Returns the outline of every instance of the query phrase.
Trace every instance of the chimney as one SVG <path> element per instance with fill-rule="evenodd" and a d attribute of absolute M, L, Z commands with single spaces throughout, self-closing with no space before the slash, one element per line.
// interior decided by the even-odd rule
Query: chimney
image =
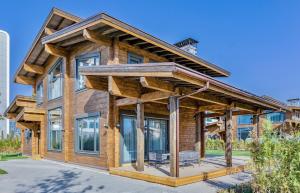
<path fill-rule="evenodd" d="M 188 52 L 194 55 L 197 55 L 197 47 L 198 41 L 195 40 L 191 38 L 187 38 L 187 39 L 181 41 L 174 44 L 176 46 L 183 50 Z"/>

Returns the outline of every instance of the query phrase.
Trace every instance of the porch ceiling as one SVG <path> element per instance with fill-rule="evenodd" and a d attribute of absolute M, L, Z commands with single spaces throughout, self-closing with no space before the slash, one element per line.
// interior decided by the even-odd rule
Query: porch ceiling
<path fill-rule="evenodd" d="M 96 82 L 92 85 L 96 85 L 101 90 L 107 90 L 117 96 L 133 98 L 126 100 L 144 99 L 146 94 L 142 88 L 147 88 L 166 93 L 174 93 L 182 96 L 196 91 L 209 83 L 208 89 L 202 92 L 186 97 L 191 101 L 192 99 L 200 102 L 200 110 L 218 111 L 214 108 L 222 106 L 226 108 L 231 107 L 239 111 L 257 112 L 260 110 L 288 110 L 288 108 L 283 104 L 268 100 L 224 83 L 196 71 L 172 62 L 169 63 L 156 63 L 136 64 L 106 65 L 94 67 L 81 67 L 80 72 L 87 77 L 87 84 L 94 81 Z M 124 91 L 123 93 L 119 90 L 113 90 L 114 84 L 118 84 L 134 94 L 128 96 Z M 202 107 L 203 103 L 207 103 L 212 105 Z M 152 97 L 157 97 L 156 100 L 160 99 L 154 93 Z M 101 87 L 101 82 L 105 84 Z M 103 81 L 95 81 L 98 79 Z"/>

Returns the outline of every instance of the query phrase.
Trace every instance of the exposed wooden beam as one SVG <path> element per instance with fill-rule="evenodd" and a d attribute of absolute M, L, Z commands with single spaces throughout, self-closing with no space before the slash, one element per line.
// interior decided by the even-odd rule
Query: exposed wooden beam
<path fill-rule="evenodd" d="M 201 112 L 210 111 L 214 111 L 225 110 L 226 108 L 226 106 L 225 105 L 213 104 L 214 105 L 201 106 L 199 107 L 199 111 Z"/>
<path fill-rule="evenodd" d="M 85 86 L 90 89 L 92 89 L 106 91 L 108 90 L 108 82 L 101 79 L 101 78 L 94 76 L 87 76 L 89 75 L 85 76 Z"/>
<path fill-rule="evenodd" d="M 118 31 L 118 29 L 112 28 L 110 29 L 109 29 L 101 33 L 103 35 L 109 35 L 111 33 Z"/>
<path fill-rule="evenodd" d="M 169 102 L 170 115 L 169 122 L 169 134 L 170 148 L 169 146 L 170 152 L 170 176 L 173 177 L 179 177 L 179 166 L 178 162 L 179 152 L 178 145 L 179 147 L 179 139 L 176 137 L 178 136 L 177 134 L 179 127 L 178 121 L 179 117 L 179 109 L 177 101 L 177 99 L 175 96 L 171 96 Z"/>
<path fill-rule="evenodd" d="M 44 74 L 44 68 L 40 66 L 36 65 L 28 64 L 25 63 L 23 66 L 23 69 L 28 72 L 36 74 Z"/>
<path fill-rule="evenodd" d="M 19 128 L 23 130 L 24 129 L 33 129 L 35 127 L 35 123 L 20 122 L 16 122 L 16 128 Z"/>
<path fill-rule="evenodd" d="M 154 91 L 154 92 L 143 94 L 141 97 L 141 101 L 144 102 L 148 102 L 160 100 L 169 98 L 171 94 L 171 93 L 164 92 L 160 91 Z"/>
<path fill-rule="evenodd" d="M 159 80 L 155 78 L 147 77 L 142 77 L 141 76 L 140 81 L 143 87 L 149 88 L 152 89 L 161 91 L 166 92 L 172 93 L 175 92 L 175 89 L 173 85 L 167 82 L 164 82 Z"/>
<path fill-rule="evenodd" d="M 124 79 L 110 76 L 109 78 L 108 87 L 109 92 L 113 95 L 125 97 L 134 98 L 139 98 L 141 95 L 141 90 L 137 83 L 134 81 L 128 80 L 124 81 Z"/>
<path fill-rule="evenodd" d="M 45 51 L 50 54 L 54 56 L 62 57 L 66 57 L 68 56 L 68 52 L 63 48 L 59 47 L 56 47 L 52 44 L 47 44 L 49 43 L 45 44 Z"/>
<path fill-rule="evenodd" d="M 87 29 L 84 29 L 83 32 L 83 37 L 87 40 L 88 40 L 97 44 L 103 44 L 103 43 L 105 44 L 110 43 L 110 40 L 109 40 L 103 36 L 98 34 L 98 33 L 95 32 Z"/>
<path fill-rule="evenodd" d="M 28 85 L 34 85 L 35 83 L 35 79 L 29 77 L 18 75 L 16 78 L 16 83 L 18 83 Z"/>
<path fill-rule="evenodd" d="M 45 27 L 44 31 L 46 35 L 50 35 L 56 32 L 56 30 L 51 28 Z"/>

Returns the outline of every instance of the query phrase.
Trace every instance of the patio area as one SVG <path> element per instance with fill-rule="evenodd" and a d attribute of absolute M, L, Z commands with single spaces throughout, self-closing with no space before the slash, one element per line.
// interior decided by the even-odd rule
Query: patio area
<path fill-rule="evenodd" d="M 249 157 L 243 156 L 233 156 L 232 161 L 233 164 L 232 167 L 226 167 L 226 161 L 224 156 L 208 156 L 201 160 L 200 164 L 192 164 L 185 166 L 180 166 L 179 171 L 179 177 L 170 177 L 170 168 L 169 164 L 154 165 L 147 163 L 145 165 L 144 171 L 137 172 L 135 164 L 128 164 L 121 167 L 110 170 L 110 173 L 116 175 L 123 176 L 146 181 L 156 183 L 172 186 L 179 186 L 193 183 L 231 174 L 237 173 L 245 170 L 245 168 L 249 160 Z"/>

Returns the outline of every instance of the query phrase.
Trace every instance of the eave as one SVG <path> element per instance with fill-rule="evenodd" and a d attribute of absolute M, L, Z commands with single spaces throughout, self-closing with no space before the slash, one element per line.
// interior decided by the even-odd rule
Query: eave
<path fill-rule="evenodd" d="M 84 32 L 89 31 L 96 35 L 102 36 L 106 38 L 118 38 L 118 40 L 125 42 L 138 48 L 146 50 L 159 56 L 164 57 L 169 61 L 175 62 L 206 74 L 210 76 L 215 77 L 229 76 L 231 74 L 229 72 L 219 67 L 168 43 L 161 40 L 140 30 L 114 18 L 106 14 L 102 13 L 95 16 L 82 21 L 76 24 L 72 25 L 54 33 L 43 38 L 42 41 L 43 44 L 50 44 L 61 47 L 67 49 L 71 46 L 88 40 L 93 42 L 90 38 L 84 37 Z M 75 42 L 73 44 L 69 42 Z"/>

